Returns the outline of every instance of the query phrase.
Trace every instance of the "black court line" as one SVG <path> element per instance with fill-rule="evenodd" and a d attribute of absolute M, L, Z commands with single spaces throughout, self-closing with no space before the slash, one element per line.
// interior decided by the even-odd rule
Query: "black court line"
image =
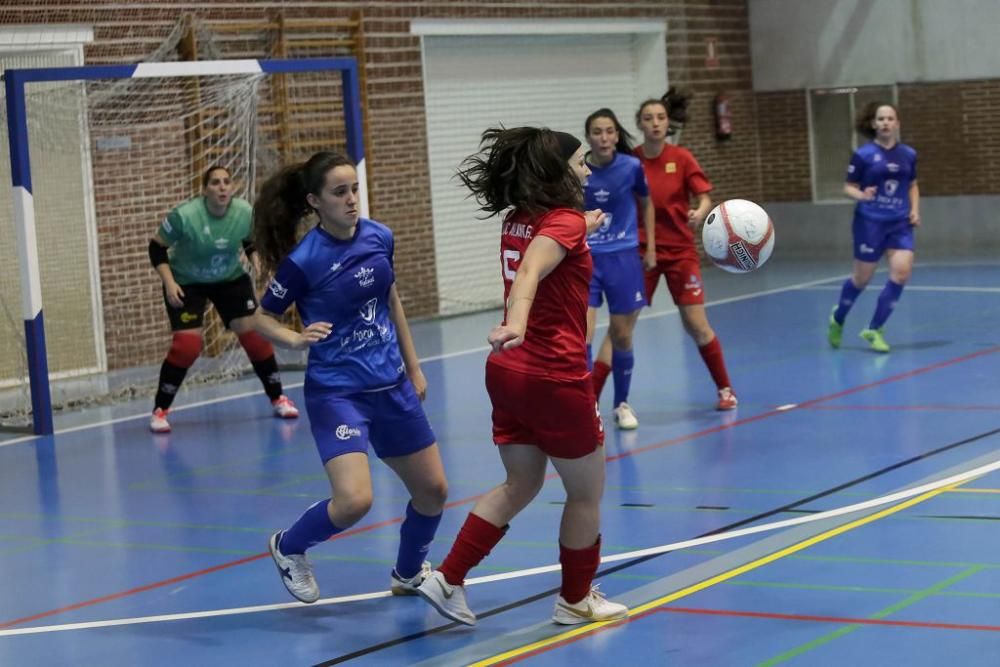
<path fill-rule="evenodd" d="M 696 537 L 705 537 L 736 529 L 776 515 L 794 510 L 800 506 L 831 495 L 920 461 L 1000 433 L 1000 427 L 992 430 L 943 446 L 909 458 L 833 487 L 782 506 L 701 534 Z M 317 664 L 313 667 L 327 667 L 339 664 L 413 641 L 440 633 L 460 625 L 454 622 L 432 629 L 410 634 L 363 648 Z M 556 587 L 476 615 L 478 619 L 488 618 L 542 599 L 559 592 L 560 588 Z M 626 569 L 673 552 L 665 552 L 642 557 L 598 571 L 594 579 Z"/>

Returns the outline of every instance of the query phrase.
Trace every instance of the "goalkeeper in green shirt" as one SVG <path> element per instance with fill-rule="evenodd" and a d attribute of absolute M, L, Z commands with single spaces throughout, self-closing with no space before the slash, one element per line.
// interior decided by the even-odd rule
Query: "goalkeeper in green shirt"
<path fill-rule="evenodd" d="M 212 165 L 203 176 L 203 194 L 177 206 L 168 214 L 149 243 L 150 260 L 162 280 L 164 299 L 173 334 L 170 348 L 161 367 L 150 427 L 153 432 L 164 433 L 171 431 L 166 415 L 188 370 L 199 356 L 203 346 L 202 327 L 206 302 L 211 300 L 226 327 L 234 332 L 249 358 L 278 417 L 297 418 L 298 410 L 283 392 L 273 348 L 269 342 L 250 328 L 249 322 L 258 305 L 252 282 L 241 261 L 241 247 L 249 258 L 254 249 L 249 241 L 252 221 L 252 208 L 246 200 L 233 196 L 232 178 L 228 168 Z"/>

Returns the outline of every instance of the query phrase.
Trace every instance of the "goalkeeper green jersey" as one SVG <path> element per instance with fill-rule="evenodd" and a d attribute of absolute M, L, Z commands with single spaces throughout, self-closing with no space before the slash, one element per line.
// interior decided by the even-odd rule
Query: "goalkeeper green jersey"
<path fill-rule="evenodd" d="M 169 264 L 175 279 L 179 284 L 224 282 L 233 280 L 245 273 L 240 257 L 242 241 L 250 236 L 252 217 L 252 206 L 242 198 L 233 198 L 223 216 L 219 217 L 212 215 L 207 208 L 204 196 L 198 196 L 180 205 L 170 212 L 161 224 L 158 231 L 159 235 L 169 246 Z"/>

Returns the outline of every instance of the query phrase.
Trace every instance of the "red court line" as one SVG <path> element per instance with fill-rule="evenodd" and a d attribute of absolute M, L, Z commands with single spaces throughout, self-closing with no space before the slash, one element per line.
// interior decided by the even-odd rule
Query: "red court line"
<path fill-rule="evenodd" d="M 269 551 L 257 554 L 153 583 L 62 607 L 52 610 L 20 618 L 0 624 L 0 629 L 4 629 L 63 613 L 111 601 L 184 581 L 262 559 L 269 556 Z M 357 534 L 400 523 L 404 517 L 398 517 L 373 524 L 344 531 L 331 537 L 328 541 L 333 541 Z M 482 494 L 449 503 L 445 507 L 446 509 L 477 500 Z"/>
<path fill-rule="evenodd" d="M 902 373 L 797 404 L 795 409 L 815 407 L 819 404 L 857 393 L 875 387 L 906 379 L 983 356 L 1000 352 L 1000 345 L 990 348 Z M 732 422 L 650 445 L 633 449 L 607 458 L 609 462 L 667 446 L 695 439 L 782 414 L 787 414 L 795 410 L 772 410 L 747 418 L 736 420 Z"/>
<path fill-rule="evenodd" d="M 652 610 L 659 613 L 677 613 L 786 620 L 820 622 L 842 624 L 874 625 L 902 627 L 984 631 L 996 632 L 1000 631 L 1000 626 L 913 621 L 860 618 L 788 614 L 727 610 L 687 608 L 683 607 L 662 607 Z"/>
<path fill-rule="evenodd" d="M 827 405 L 809 406 L 808 409 L 837 411 L 1000 411 L 1000 405 L 957 405 L 933 404 L 931 405 L 887 405 L 877 406 L 873 405 L 863 406 L 841 405 Z"/>
<path fill-rule="evenodd" d="M 230 568 L 260 559 L 270 555 L 266 552 L 131 589 L 20 618 L 0 624 L 0 630 L 48 617 L 118 599 Z M 908 378 L 991 354 L 1000 352 L 1000 345 L 973 353 L 940 362 L 814 399 L 800 403 L 798 407 L 811 407 L 821 403 Z M 795 410 L 772 410 L 760 414 L 721 425 L 607 457 L 608 463 L 646 452 L 681 443 L 779 415 L 787 414 Z M 374 524 L 345 531 L 331 538 L 333 540 L 399 523 L 404 517 L 398 517 Z M 466 504 L 479 498 L 484 494 L 480 494 L 448 503 L 445 509 Z M 557 473 L 550 473 L 545 479 L 556 477 Z"/>
<path fill-rule="evenodd" d="M 645 618 L 655 613 L 675 613 L 784 620 L 832 623 L 846 625 L 854 624 L 956 630 L 966 630 L 996 632 L 1000 631 L 1000 626 L 912 621 L 841 617 L 724 610 L 664 606 L 655 608 L 605 625 L 585 634 L 577 635 L 510 658 L 501 662 L 495 663 L 496 667 L 511 665 L 595 635 L 602 632 Z"/>

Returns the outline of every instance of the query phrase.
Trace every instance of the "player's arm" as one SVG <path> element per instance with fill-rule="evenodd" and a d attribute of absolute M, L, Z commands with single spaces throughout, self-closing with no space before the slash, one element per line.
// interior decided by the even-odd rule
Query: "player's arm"
<path fill-rule="evenodd" d="M 398 345 L 406 369 L 406 373 L 418 396 L 423 401 L 426 395 L 427 381 L 421 370 L 419 360 L 401 301 L 395 283 L 390 287 L 389 310 L 389 315 L 396 329 Z"/>
<path fill-rule="evenodd" d="M 545 235 L 540 235 L 533 239 L 526 250 L 515 276 L 508 297 L 506 322 L 491 331 L 487 339 L 494 351 L 498 352 L 519 346 L 523 341 L 529 315 L 539 282 L 545 278 L 566 256 L 567 250 L 555 240 Z"/>
<path fill-rule="evenodd" d="M 848 197 L 857 201 L 870 201 L 874 199 L 877 191 L 877 186 L 870 186 L 861 190 L 860 183 L 852 182 L 849 181 L 845 183 L 843 190 Z"/>
<path fill-rule="evenodd" d="M 712 202 L 708 192 L 703 192 L 697 195 L 697 201 L 695 206 L 689 210 L 689 225 L 691 229 L 696 231 L 711 210 L 712 206 Z"/>
<path fill-rule="evenodd" d="M 656 266 L 655 233 L 655 212 L 651 196 L 638 197 L 643 213 L 643 223 L 647 241 L 644 256 L 644 268 L 651 269 Z"/>
<path fill-rule="evenodd" d="M 175 308 L 183 307 L 183 299 L 185 295 L 182 288 L 175 280 L 170 267 L 168 253 L 169 242 L 165 240 L 158 230 L 150 240 L 148 251 L 151 263 L 162 281 L 168 303 Z"/>
<path fill-rule="evenodd" d="M 909 219 L 912 226 L 919 226 L 921 222 L 919 209 L 920 201 L 920 196 L 918 183 L 915 179 L 911 184 L 909 189 L 910 209 L 910 214 Z"/>
<path fill-rule="evenodd" d="M 304 349 L 327 338 L 332 331 L 332 324 L 325 322 L 314 322 L 308 326 L 300 333 L 286 327 L 277 320 L 280 315 L 259 308 L 248 318 L 252 329 L 279 346 L 291 349 Z"/>

